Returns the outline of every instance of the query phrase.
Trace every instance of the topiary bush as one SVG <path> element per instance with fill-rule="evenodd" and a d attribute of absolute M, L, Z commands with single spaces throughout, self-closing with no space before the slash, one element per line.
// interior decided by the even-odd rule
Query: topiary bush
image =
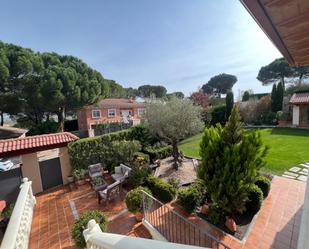
<path fill-rule="evenodd" d="M 259 176 L 255 182 L 255 186 L 256 185 L 262 190 L 263 194 L 263 198 L 266 198 L 268 196 L 270 189 L 271 185 L 271 181 L 267 178 L 264 176 Z"/>
<path fill-rule="evenodd" d="M 166 146 L 157 148 L 155 147 L 148 147 L 144 148 L 144 152 L 150 156 L 150 160 L 153 162 L 158 159 L 162 159 L 172 155 L 172 146 L 168 145 Z"/>
<path fill-rule="evenodd" d="M 151 195 L 152 194 L 150 190 L 148 188 L 142 187 L 140 186 L 128 192 L 125 199 L 126 204 L 128 209 L 131 213 L 135 213 L 142 212 L 143 210 L 143 200 L 142 191 L 143 191 Z M 149 202 L 153 201 L 149 198 L 145 198 L 148 200 L 147 207 L 152 205 Z"/>
<path fill-rule="evenodd" d="M 256 185 L 253 184 L 249 189 L 248 192 L 248 200 L 246 203 L 246 211 L 249 213 L 254 214 L 258 212 L 261 207 L 263 200 L 263 193 L 261 189 Z"/>
<path fill-rule="evenodd" d="M 206 188 L 202 181 L 200 181 L 190 185 L 190 186 L 179 191 L 178 196 L 180 203 L 181 206 L 189 213 L 191 213 L 195 211 L 197 207 L 201 205 L 204 198 L 206 194 Z"/>
<path fill-rule="evenodd" d="M 99 225 L 102 231 L 105 232 L 107 229 L 108 219 L 106 215 L 102 212 L 97 210 L 90 210 L 92 211 L 87 211 L 81 214 L 80 218 L 76 220 L 73 226 L 72 231 L 72 237 L 76 245 L 77 246 L 81 248 L 85 248 L 86 244 L 83 234 L 83 232 L 87 227 L 88 222 L 92 219 L 94 219 Z"/>
<path fill-rule="evenodd" d="M 170 184 L 161 179 L 157 178 L 153 176 L 149 176 L 146 181 L 146 186 L 150 189 L 154 196 L 160 200 L 165 203 L 172 201 L 175 196 L 176 196 L 177 190 Z"/>

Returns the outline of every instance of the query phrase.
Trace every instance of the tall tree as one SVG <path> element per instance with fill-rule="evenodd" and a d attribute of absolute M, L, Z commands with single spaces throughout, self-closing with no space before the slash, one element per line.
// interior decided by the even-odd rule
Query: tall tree
<path fill-rule="evenodd" d="M 169 99 L 173 97 L 175 97 L 183 99 L 184 97 L 184 93 L 183 93 L 179 91 L 178 92 L 174 92 L 166 94 L 167 98 Z"/>
<path fill-rule="evenodd" d="M 276 95 L 278 96 L 276 96 L 277 100 L 277 111 L 281 111 L 283 107 L 283 105 L 284 91 L 283 84 L 280 82 L 277 87 L 277 91 Z"/>
<path fill-rule="evenodd" d="M 202 88 L 205 93 L 210 92 L 212 87 L 212 92 L 215 92 L 219 94 L 224 94 L 232 90 L 232 88 L 237 81 L 237 77 L 233 75 L 222 73 L 211 78 L 207 83 L 208 84 L 203 85 Z"/>
<path fill-rule="evenodd" d="M 148 98 L 152 96 L 155 96 L 157 98 L 162 98 L 166 96 L 167 91 L 165 87 L 164 86 L 156 85 L 143 85 L 138 88 L 139 96 L 144 98 Z"/>
<path fill-rule="evenodd" d="M 268 85 L 277 83 L 280 81 L 283 85 L 284 90 L 285 88 L 286 78 L 292 77 L 295 73 L 284 58 L 278 58 L 280 59 L 275 59 L 274 61 L 267 65 L 262 67 L 259 72 L 257 78 L 258 80 L 262 82 L 263 85 Z"/>
<path fill-rule="evenodd" d="M 277 88 L 276 84 L 273 84 L 271 95 L 271 111 L 273 112 L 277 112 Z"/>
<path fill-rule="evenodd" d="M 135 99 L 138 95 L 138 90 L 134 88 L 130 87 L 128 88 L 124 88 L 126 92 L 126 96 L 124 97 L 129 98 L 133 98 Z"/>
<path fill-rule="evenodd" d="M 234 96 L 232 91 L 231 91 L 227 93 L 226 98 L 226 120 L 228 119 L 230 115 L 234 105 Z"/>
<path fill-rule="evenodd" d="M 179 159 L 179 155 L 178 142 L 183 139 L 189 136 L 197 133 L 202 130 L 204 125 L 200 118 L 201 108 L 197 106 L 193 105 L 192 100 L 186 99 L 173 98 L 168 101 L 153 101 L 146 105 L 146 118 L 149 124 L 149 127 L 152 132 L 160 137 L 164 140 L 172 145 L 173 149 L 174 165 L 176 169 L 178 169 Z"/>

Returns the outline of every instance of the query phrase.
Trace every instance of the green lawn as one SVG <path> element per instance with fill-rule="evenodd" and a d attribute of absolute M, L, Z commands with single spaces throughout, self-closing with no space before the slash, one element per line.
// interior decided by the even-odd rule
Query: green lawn
<path fill-rule="evenodd" d="M 275 128 L 271 129 L 262 129 L 260 130 L 264 143 L 270 147 L 269 152 L 266 158 L 267 162 L 267 167 L 263 170 L 270 172 L 274 174 L 281 175 L 283 172 L 291 167 L 303 162 L 309 162 L 309 130 L 303 129 L 279 128 Z M 180 143 L 180 148 L 186 156 L 199 157 L 199 145 L 202 135 L 203 134 L 199 134 L 185 140 Z"/>

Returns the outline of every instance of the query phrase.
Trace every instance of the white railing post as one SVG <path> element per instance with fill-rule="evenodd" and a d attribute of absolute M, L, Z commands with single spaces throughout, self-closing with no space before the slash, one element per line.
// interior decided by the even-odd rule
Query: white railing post
<path fill-rule="evenodd" d="M 29 178 L 23 178 L 22 183 L 20 187 L 20 191 L 16 202 L 8 225 L 1 244 L 1 249 L 27 249 L 28 247 L 31 228 L 33 212 L 33 209 L 36 202 L 34 195 L 33 197 L 32 186 L 31 188 L 32 182 L 27 180 Z"/>

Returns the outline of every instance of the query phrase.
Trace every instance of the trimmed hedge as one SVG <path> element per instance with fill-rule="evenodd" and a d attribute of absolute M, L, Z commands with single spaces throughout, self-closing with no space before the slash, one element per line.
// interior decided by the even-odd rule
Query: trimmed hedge
<path fill-rule="evenodd" d="M 130 128 L 130 135 L 131 139 L 137 140 L 140 141 L 141 144 L 143 148 L 147 146 L 151 146 L 153 144 L 160 141 L 159 140 L 159 139 L 151 133 L 151 132 L 148 126 L 144 124 L 139 124 L 141 125 L 136 125 Z"/>
<path fill-rule="evenodd" d="M 161 179 L 157 178 L 153 176 L 149 176 L 146 181 L 146 186 L 150 189 L 154 196 L 160 200 L 165 203 L 172 201 L 176 195 L 177 190 L 170 184 Z"/>
<path fill-rule="evenodd" d="M 108 219 L 106 215 L 102 212 L 97 210 L 93 210 L 89 211 L 83 212 L 79 219 L 76 220 L 73 226 L 72 231 L 72 237 L 75 242 L 76 245 L 80 248 L 84 248 L 86 247 L 86 243 L 83 234 L 84 229 L 88 228 L 87 227 L 88 222 L 92 219 L 94 219 L 99 225 L 102 231 L 105 232 L 107 229 Z"/>
<path fill-rule="evenodd" d="M 178 196 L 180 203 L 181 206 L 189 213 L 191 213 L 195 211 L 197 207 L 201 205 L 204 198 L 206 194 L 206 188 L 202 181 L 200 181 L 190 185 L 190 186 L 179 191 Z"/>
<path fill-rule="evenodd" d="M 123 130 L 121 131 L 107 134 L 100 136 L 90 138 L 86 138 L 71 142 L 68 146 L 70 157 L 71 162 L 73 169 L 78 169 L 82 168 L 87 169 L 90 164 L 101 163 L 105 164 L 110 171 L 114 166 L 116 166 L 120 163 L 124 163 L 123 158 L 118 159 L 117 155 L 121 154 L 125 154 L 127 153 L 119 150 L 119 146 L 123 149 L 128 148 L 134 148 L 132 156 L 136 152 L 140 150 L 140 145 L 138 141 L 131 141 L 131 134 L 130 130 Z M 121 141 L 121 143 L 118 142 Z"/>
<path fill-rule="evenodd" d="M 249 189 L 248 196 L 248 200 L 246 204 L 247 213 L 248 212 L 254 214 L 258 212 L 261 207 L 263 200 L 263 193 L 261 189 L 257 186 L 256 185 L 252 185 Z"/>
<path fill-rule="evenodd" d="M 150 156 L 150 160 L 153 161 L 158 160 L 156 159 L 161 159 L 165 158 L 169 156 L 171 156 L 172 152 L 172 146 L 168 145 L 167 146 L 161 147 L 160 148 L 148 147 L 144 148 L 144 152 Z"/>
<path fill-rule="evenodd" d="M 270 189 L 271 185 L 271 181 L 267 178 L 263 176 L 259 176 L 255 182 L 255 186 L 256 185 L 261 189 L 263 193 L 263 197 L 266 198 L 268 196 Z"/>

